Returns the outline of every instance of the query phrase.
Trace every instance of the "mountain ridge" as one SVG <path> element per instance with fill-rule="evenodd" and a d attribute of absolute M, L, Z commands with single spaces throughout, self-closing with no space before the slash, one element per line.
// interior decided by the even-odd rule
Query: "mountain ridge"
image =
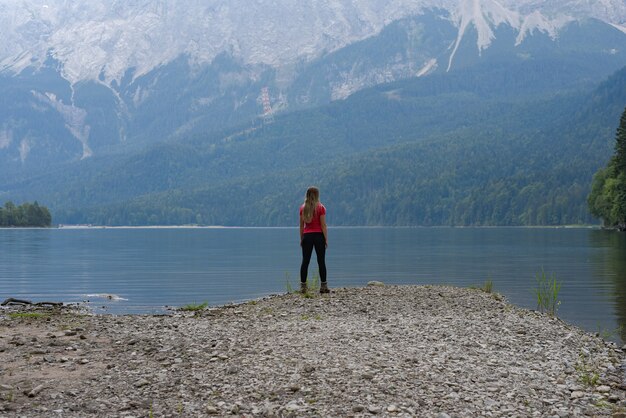
<path fill-rule="evenodd" d="M 626 31 L 626 5 L 618 0 L 605 1 L 595 6 L 581 2 L 552 2 L 552 6 L 539 1 L 453 0 L 423 0 L 418 2 L 395 0 L 382 4 L 376 0 L 335 2 L 331 1 L 294 3 L 285 1 L 246 3 L 244 8 L 231 1 L 213 1 L 208 3 L 198 0 L 187 2 L 184 7 L 174 7 L 163 1 L 148 0 L 138 1 L 132 5 L 106 0 L 85 3 L 78 0 L 69 1 L 60 6 L 41 0 L 31 0 L 19 3 L 5 0 L 0 3 L 0 21 L 6 28 L 0 35 L 5 46 L 0 51 L 0 70 L 18 73 L 35 62 L 42 64 L 50 55 L 63 64 L 64 77 L 72 84 L 88 79 L 102 82 L 109 86 L 114 79 L 119 83 L 130 68 L 135 68 L 135 78 L 184 54 L 190 54 L 192 61 L 207 63 L 223 52 L 229 52 L 251 65 L 290 66 L 302 59 L 306 61 L 377 34 L 383 27 L 397 19 L 420 14 L 429 9 L 438 8 L 446 10 L 459 31 L 455 48 L 469 25 L 474 25 L 479 34 L 477 44 L 479 50 L 485 49 L 493 38 L 493 29 L 505 23 L 518 30 L 521 42 L 526 33 L 536 30 L 549 32 L 553 38 L 564 24 L 575 19 L 595 17 Z"/>

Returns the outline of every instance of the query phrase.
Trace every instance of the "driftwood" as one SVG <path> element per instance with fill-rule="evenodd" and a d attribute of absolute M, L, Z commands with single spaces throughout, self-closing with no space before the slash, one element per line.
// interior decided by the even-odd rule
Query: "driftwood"
<path fill-rule="evenodd" d="M 22 305 L 45 306 L 63 306 L 63 302 L 47 302 L 49 301 L 38 302 L 34 303 L 30 301 L 13 298 L 8 298 L 0 304 L 1 306 L 12 305 Z"/>

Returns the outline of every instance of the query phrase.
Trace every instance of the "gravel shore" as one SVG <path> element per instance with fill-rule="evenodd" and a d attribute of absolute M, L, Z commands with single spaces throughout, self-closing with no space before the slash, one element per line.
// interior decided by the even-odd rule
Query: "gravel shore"
<path fill-rule="evenodd" d="M 619 347 L 555 318 L 508 304 L 502 297 L 477 290 L 437 286 L 370 286 L 363 288 L 336 289 L 329 295 L 306 298 L 297 294 L 273 296 L 248 303 L 166 315 L 90 315 L 66 309 L 41 309 L 21 312 L 41 312 L 44 316 L 27 317 L 10 313 L 16 310 L 0 310 L 0 417 L 102 417 L 291 416 L 347 417 L 360 416 L 472 417 L 476 416 L 559 417 L 600 416 L 626 417 L 625 353 Z"/>

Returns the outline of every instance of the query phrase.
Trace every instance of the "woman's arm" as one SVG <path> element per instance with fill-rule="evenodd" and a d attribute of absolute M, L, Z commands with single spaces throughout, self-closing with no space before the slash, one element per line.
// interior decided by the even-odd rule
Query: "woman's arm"
<path fill-rule="evenodd" d="M 300 214 L 299 228 L 300 234 L 300 245 L 302 245 L 303 236 L 304 232 L 304 221 L 303 216 L 304 215 Z"/>
<path fill-rule="evenodd" d="M 325 239 L 326 247 L 328 247 L 328 243 L 327 226 L 325 219 L 325 215 L 321 215 L 320 218 L 320 223 L 323 234 Z"/>

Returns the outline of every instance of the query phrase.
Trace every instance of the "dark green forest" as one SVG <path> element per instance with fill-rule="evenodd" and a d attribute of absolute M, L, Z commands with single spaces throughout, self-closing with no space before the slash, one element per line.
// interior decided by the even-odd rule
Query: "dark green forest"
<path fill-rule="evenodd" d="M 270 126 L 220 144 L 206 138 L 195 138 L 187 143 L 170 145 L 168 150 L 158 149 L 130 161 L 122 170 L 138 190 L 155 190 L 120 203 L 98 204 L 86 210 L 64 210 L 61 216 L 69 222 L 114 225 L 189 224 L 212 225 L 294 225 L 298 208 L 307 185 L 316 184 L 322 189 L 322 199 L 329 209 L 328 220 L 333 225 L 557 225 L 597 223 L 586 204 L 592 177 L 611 152 L 613 135 L 626 98 L 626 68 L 594 89 L 516 103 L 474 97 L 469 93 L 456 95 L 458 106 L 447 109 L 434 103 L 442 98 L 412 99 L 409 88 L 396 85 L 373 93 L 357 94 L 350 106 L 340 104 L 287 117 Z M 450 123 L 433 122 L 430 129 L 426 119 L 436 117 L 419 107 L 425 103 L 441 112 Z M 170 183 L 175 190 L 157 191 L 162 182 Z M 96 196 L 106 190 L 97 188 L 83 190 Z M 375 147 L 382 137 L 388 138 L 388 146 Z M 315 161 L 307 161 L 301 154 L 317 155 Z M 385 99 L 390 89 L 398 96 L 392 100 Z M 142 168 L 143 175 L 137 176 L 135 165 Z M 351 147 L 360 148 L 361 152 L 346 152 Z M 114 189 L 118 184 L 104 183 Z M 334 159 L 333 154 L 348 156 Z M 473 106 L 464 112 L 463 106 Z"/>
<path fill-rule="evenodd" d="M 592 214 L 602 219 L 605 226 L 616 228 L 626 232 L 626 108 L 621 117 L 619 126 L 616 133 L 615 144 L 615 153 L 609 161 L 605 168 L 598 170 L 594 177 L 592 189 L 588 199 L 589 207 Z"/>
<path fill-rule="evenodd" d="M 297 221 L 297 210 L 307 186 L 318 185 L 329 211 L 328 220 L 331 225 L 556 225 L 598 223 L 586 205 L 594 173 L 607 161 L 613 150 L 615 130 L 626 101 L 626 67 L 600 84 L 584 83 L 569 89 L 547 89 L 529 94 L 506 95 L 507 86 L 538 83 L 546 69 L 492 66 L 476 71 L 402 81 L 366 90 L 319 108 L 278 115 L 272 125 L 255 124 L 217 133 L 198 134 L 183 140 L 159 144 L 128 155 L 98 157 L 1 187 L 15 200 L 45 199 L 53 210 L 56 222 L 104 225 L 162 225 L 185 224 L 255 226 L 294 225 Z M 29 195 L 11 191 L 29 190 Z"/>
<path fill-rule="evenodd" d="M 36 201 L 33 203 L 27 203 L 17 206 L 12 202 L 8 201 L 3 207 L 0 207 L 0 227 L 51 227 L 52 218 L 48 208 L 39 205 Z"/>

